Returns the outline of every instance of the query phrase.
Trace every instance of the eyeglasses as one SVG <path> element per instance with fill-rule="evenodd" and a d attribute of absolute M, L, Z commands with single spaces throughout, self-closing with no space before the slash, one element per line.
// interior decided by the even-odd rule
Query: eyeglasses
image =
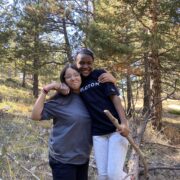
<path fill-rule="evenodd" d="M 64 76 L 65 79 L 68 80 L 72 79 L 73 77 L 76 78 L 80 76 L 80 74 L 79 73 L 75 73 L 71 75 Z"/>

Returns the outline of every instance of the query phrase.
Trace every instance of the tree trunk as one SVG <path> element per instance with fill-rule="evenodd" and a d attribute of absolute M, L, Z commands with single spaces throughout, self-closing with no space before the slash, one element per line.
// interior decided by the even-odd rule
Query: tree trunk
<path fill-rule="evenodd" d="M 128 174 L 133 174 L 134 180 L 138 180 L 139 174 L 139 160 L 140 162 L 139 156 L 133 148 L 132 151 L 131 151 L 128 163 Z M 133 127 L 131 127 L 131 133 L 133 138 L 135 142 L 135 143 L 139 145 L 138 143 L 139 141 L 137 135 L 137 125 L 139 122 L 138 123 L 134 121 L 137 121 L 134 117 L 132 121 Z"/>
<path fill-rule="evenodd" d="M 135 143 L 139 146 L 143 138 L 145 130 L 146 130 L 147 124 L 149 122 L 150 114 L 147 110 L 147 112 L 141 116 L 138 117 L 134 116 L 131 120 L 130 125 L 131 133 Z M 129 173 L 127 174 L 133 174 L 134 178 L 134 180 L 138 180 L 139 178 L 139 169 L 140 157 L 134 149 L 132 149 L 128 163 L 128 167 Z M 146 176 L 144 176 L 144 179 L 147 179 L 148 173 L 148 169 L 146 160 L 144 158 L 144 163 L 142 160 L 144 167 L 144 172 L 146 172 Z M 146 168 L 145 166 L 146 163 Z"/>
<path fill-rule="evenodd" d="M 36 99 L 38 96 L 38 74 L 36 71 L 33 75 L 33 94 Z"/>
<path fill-rule="evenodd" d="M 155 127 L 159 130 L 161 129 L 162 110 L 161 91 L 161 77 L 160 64 L 160 60 L 158 55 L 158 51 L 157 34 L 158 29 L 157 22 L 158 5 L 157 0 L 152 0 L 152 13 L 151 11 L 152 19 L 152 27 L 151 31 L 152 35 L 151 52 L 151 58 L 152 58 L 150 62 L 151 68 L 151 77 L 153 82 L 152 87 L 152 95 L 154 107 L 153 112 L 154 117 L 154 121 L 153 123 Z"/>
<path fill-rule="evenodd" d="M 17 75 L 17 65 L 15 60 L 14 65 L 14 77 L 18 76 Z"/>
<path fill-rule="evenodd" d="M 26 70 L 24 68 L 23 72 L 22 85 L 22 87 L 26 87 Z"/>
<path fill-rule="evenodd" d="M 24 63 L 23 74 L 22 83 L 22 87 L 26 87 L 26 64 L 27 66 L 26 61 L 24 58 Z"/>
<path fill-rule="evenodd" d="M 68 61 L 71 63 L 73 62 L 71 49 L 68 37 L 66 26 L 66 22 L 64 18 L 63 19 L 63 24 L 64 36 L 66 49 Z"/>
<path fill-rule="evenodd" d="M 150 106 L 151 93 L 150 88 L 150 68 L 149 61 L 147 53 L 145 53 L 144 56 L 144 91 L 143 106 L 143 114 L 147 112 L 148 110 L 149 112 Z"/>
<path fill-rule="evenodd" d="M 33 62 L 33 94 L 36 99 L 38 96 L 38 92 L 39 80 L 38 77 L 39 79 L 39 74 L 38 70 L 39 68 L 38 63 L 39 65 L 39 61 L 38 57 L 36 57 Z"/>
<path fill-rule="evenodd" d="M 132 100 L 133 96 L 132 98 L 132 92 L 131 81 L 129 73 L 128 72 L 126 77 L 127 83 L 127 114 L 130 118 L 132 114 Z"/>
<path fill-rule="evenodd" d="M 153 106 L 154 104 L 153 113 L 154 118 L 153 122 L 153 124 L 159 131 L 161 128 L 162 111 L 161 91 L 161 80 L 160 63 L 159 58 L 158 58 L 156 53 L 154 52 L 152 52 L 152 60 L 151 64 L 152 74 L 151 76 L 153 81 L 152 88 Z"/>
<path fill-rule="evenodd" d="M 129 174 L 133 174 L 133 176 L 134 180 L 138 180 L 139 178 L 139 156 L 133 148 L 130 156 L 130 160 L 128 162 L 128 166 Z"/>
<path fill-rule="evenodd" d="M 34 53 L 33 68 L 33 94 L 36 99 L 38 97 L 38 93 L 39 79 L 38 80 L 39 76 L 39 62 L 40 64 L 39 60 L 40 62 L 39 55 L 39 36 L 38 27 L 38 23 L 36 26 L 36 30 L 37 30 L 35 35 L 34 38 Z"/>

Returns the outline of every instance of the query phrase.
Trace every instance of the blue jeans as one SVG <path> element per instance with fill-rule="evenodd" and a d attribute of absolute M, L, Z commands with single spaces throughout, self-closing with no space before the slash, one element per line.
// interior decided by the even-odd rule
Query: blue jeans
<path fill-rule="evenodd" d="M 64 164 L 56 160 L 49 157 L 49 164 L 52 170 L 53 180 L 88 180 L 88 170 L 89 160 L 87 163 L 80 165 L 68 164 Z"/>

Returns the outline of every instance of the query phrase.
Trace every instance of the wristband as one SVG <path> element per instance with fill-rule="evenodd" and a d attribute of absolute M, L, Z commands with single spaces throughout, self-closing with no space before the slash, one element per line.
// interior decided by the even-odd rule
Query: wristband
<path fill-rule="evenodd" d="M 42 90 L 44 94 L 48 94 L 49 91 L 44 88 Z"/>

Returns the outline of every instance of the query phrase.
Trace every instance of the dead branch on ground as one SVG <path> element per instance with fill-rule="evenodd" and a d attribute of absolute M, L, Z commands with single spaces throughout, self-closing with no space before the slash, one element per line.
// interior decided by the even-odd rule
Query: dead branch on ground
<path fill-rule="evenodd" d="M 36 180 L 40 180 L 40 178 L 38 177 L 32 172 L 22 165 L 13 157 L 9 154 L 7 152 L 6 156 L 12 160 L 23 169 L 32 175 Z"/>
<path fill-rule="evenodd" d="M 170 167 L 164 166 L 153 166 L 155 167 L 150 167 L 149 166 L 148 171 L 158 170 L 162 169 L 160 170 L 180 170 L 180 166 L 171 166 L 173 167 L 169 166 Z M 142 168 L 140 171 L 140 174 L 144 174 L 144 170 Z"/>

